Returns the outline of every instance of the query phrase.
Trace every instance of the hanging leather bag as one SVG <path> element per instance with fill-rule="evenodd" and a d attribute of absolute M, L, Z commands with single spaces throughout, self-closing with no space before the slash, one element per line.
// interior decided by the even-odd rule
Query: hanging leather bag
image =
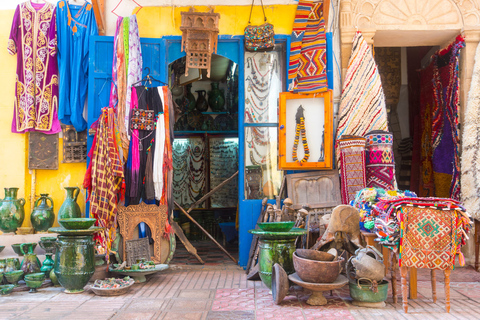
<path fill-rule="evenodd" d="M 267 21 L 263 5 L 263 1 L 261 0 L 263 14 L 265 23 L 261 25 L 257 26 L 251 25 L 251 17 L 255 0 L 252 0 L 250 15 L 248 23 L 249 25 L 245 28 L 244 32 L 245 38 L 245 50 L 252 52 L 258 52 L 269 51 L 273 50 L 275 46 L 274 31 L 274 26 Z"/>

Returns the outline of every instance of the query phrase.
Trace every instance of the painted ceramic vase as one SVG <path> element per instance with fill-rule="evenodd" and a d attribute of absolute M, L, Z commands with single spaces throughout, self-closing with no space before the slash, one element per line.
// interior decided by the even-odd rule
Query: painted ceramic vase
<path fill-rule="evenodd" d="M 46 231 L 53 226 L 55 218 L 54 211 L 54 204 L 52 198 L 48 197 L 48 194 L 41 194 L 41 197 L 35 202 L 35 206 L 32 213 L 30 218 L 33 228 L 37 231 Z M 47 203 L 48 199 L 50 202 L 50 207 Z"/>
<path fill-rule="evenodd" d="M 196 103 L 196 109 L 201 112 L 206 112 L 208 109 L 208 103 L 206 97 L 206 91 L 204 90 L 197 90 L 198 96 Z"/>
<path fill-rule="evenodd" d="M 224 91 L 223 89 L 219 89 L 219 83 L 215 82 L 211 83 L 212 90 L 208 92 L 208 103 L 212 110 L 212 111 L 217 112 L 221 112 L 226 110 L 224 110 L 225 100 L 225 96 Z"/>
<path fill-rule="evenodd" d="M 81 211 L 79 206 L 76 201 L 80 191 L 79 187 L 65 187 L 66 193 L 66 198 L 59 210 L 57 220 L 63 219 L 74 218 L 81 218 Z"/>
<path fill-rule="evenodd" d="M 94 258 L 94 244 L 92 235 L 85 236 L 58 236 L 54 267 L 54 272 L 61 286 L 65 288 L 65 293 L 78 293 L 84 291 L 84 287 L 88 282 L 94 273 L 95 269 Z"/>
<path fill-rule="evenodd" d="M 49 277 L 51 271 L 54 267 L 54 262 L 52 258 L 52 254 L 51 253 L 47 253 L 46 256 L 45 260 L 44 260 L 41 269 L 40 267 L 40 271 L 45 273 L 46 278 L 50 278 Z"/>
<path fill-rule="evenodd" d="M 19 188 L 5 188 L 5 198 L 2 200 L 0 200 L 0 230 L 6 233 L 11 232 L 15 232 L 17 228 L 21 226 L 24 220 L 25 215 L 24 211 L 25 199 L 21 198 L 17 200 L 17 193 Z"/>
<path fill-rule="evenodd" d="M 24 273 L 24 275 L 35 273 L 39 273 L 40 271 L 41 265 L 36 254 L 27 252 L 25 252 L 21 244 L 22 251 L 24 252 L 24 260 L 23 260 L 21 265 L 21 269 Z"/>

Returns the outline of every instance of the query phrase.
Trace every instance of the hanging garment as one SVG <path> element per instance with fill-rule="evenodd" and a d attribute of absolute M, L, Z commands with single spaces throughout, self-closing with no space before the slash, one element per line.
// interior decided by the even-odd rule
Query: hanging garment
<path fill-rule="evenodd" d="M 468 96 L 464 120 L 465 124 L 462 140 L 461 179 L 461 189 L 462 201 L 465 207 L 474 219 L 480 219 L 480 199 L 478 196 L 480 193 L 480 167 L 478 164 L 480 153 L 480 63 L 480 43 L 476 50 L 472 79 Z"/>
<path fill-rule="evenodd" d="M 87 127 L 87 123 L 83 117 L 84 108 L 88 87 L 89 47 L 89 41 L 92 36 L 98 35 L 98 31 L 92 4 L 86 1 L 82 6 L 70 4 L 67 0 L 62 0 L 57 3 L 57 16 L 56 20 L 58 37 L 58 60 L 60 81 L 59 96 L 59 118 L 62 123 L 74 126 L 77 132 L 84 131 Z"/>
<path fill-rule="evenodd" d="M 341 187 L 342 204 L 348 204 L 355 199 L 356 193 L 366 187 L 365 160 L 365 143 L 366 139 L 364 137 L 343 135 L 338 142 L 340 157 Z"/>
<path fill-rule="evenodd" d="M 395 173 L 395 166 L 393 148 L 393 134 L 391 133 L 379 130 L 374 130 L 365 135 L 366 141 L 365 153 L 366 161 L 366 188 L 379 188 L 387 190 L 396 190 L 397 188 Z"/>
<path fill-rule="evenodd" d="M 30 131 L 37 131 L 49 134 L 57 133 L 61 131 L 60 123 L 58 119 L 58 71 L 56 51 L 57 41 L 55 26 L 55 19 L 56 11 L 54 6 L 49 3 L 34 4 L 28 1 L 17 6 L 13 20 L 7 48 L 8 52 L 13 55 L 17 53 L 17 61 L 14 108 L 14 112 L 11 131 L 15 133 L 22 133 Z"/>
<path fill-rule="evenodd" d="M 323 15 L 323 2 L 315 3 L 307 1 L 300 1 L 297 7 L 296 16 L 292 33 L 292 41 L 289 68 L 289 80 L 293 80 L 293 91 L 296 93 L 315 93 L 327 90 L 326 61 L 326 48 L 325 21 Z"/>
<path fill-rule="evenodd" d="M 462 36 L 458 36 L 454 43 L 436 53 L 433 58 L 433 82 L 435 103 L 432 112 L 432 161 L 435 190 L 436 197 L 448 197 L 457 200 L 460 198 L 460 167 L 459 144 L 458 128 L 459 92 L 459 59 L 460 49 L 465 46 L 465 42 Z"/>
<path fill-rule="evenodd" d="M 337 141 L 343 135 L 348 135 L 365 136 L 368 131 L 375 130 L 388 130 L 388 124 L 385 100 L 383 89 L 377 67 L 370 48 L 360 32 L 357 32 L 353 40 L 352 52 L 350 58 L 343 86 L 339 111 L 339 118 L 336 136 Z M 337 160 L 339 159 L 337 147 Z"/>

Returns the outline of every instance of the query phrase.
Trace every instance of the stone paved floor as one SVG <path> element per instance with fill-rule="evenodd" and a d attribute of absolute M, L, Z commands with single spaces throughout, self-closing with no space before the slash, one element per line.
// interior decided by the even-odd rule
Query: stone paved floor
<path fill-rule="evenodd" d="M 438 300 L 435 305 L 431 300 L 430 282 L 423 272 L 419 272 L 418 299 L 409 301 L 409 314 L 404 314 L 400 303 L 394 307 L 390 293 L 386 309 L 369 309 L 352 306 L 347 287 L 334 292 L 333 296 L 327 295 L 328 305 L 321 307 L 308 306 L 305 302 L 310 294 L 297 287 L 292 287 L 284 302 L 280 305 L 274 305 L 268 289 L 259 282 L 247 281 L 242 269 L 232 265 L 223 266 L 174 266 L 165 272 L 151 276 L 146 283 L 134 285 L 128 294 L 116 297 L 99 297 L 89 291 L 79 294 L 64 294 L 61 288 L 50 287 L 39 289 L 39 293 L 15 292 L 8 296 L 0 296 L 0 319 L 124 319 L 258 319 L 290 319 L 382 319 L 480 319 L 480 284 L 477 273 L 470 268 L 464 268 L 453 271 L 454 281 L 451 285 L 452 307 L 450 314 L 445 313 L 443 287 L 441 276 L 437 285 Z"/>

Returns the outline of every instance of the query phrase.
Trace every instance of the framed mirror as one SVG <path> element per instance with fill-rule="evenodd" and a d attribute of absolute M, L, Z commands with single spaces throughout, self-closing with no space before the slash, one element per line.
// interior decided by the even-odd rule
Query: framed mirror
<path fill-rule="evenodd" d="M 332 93 L 330 90 L 320 93 L 306 95 L 286 92 L 280 93 L 279 116 L 279 169 L 309 170 L 332 169 L 333 161 L 333 112 Z"/>

